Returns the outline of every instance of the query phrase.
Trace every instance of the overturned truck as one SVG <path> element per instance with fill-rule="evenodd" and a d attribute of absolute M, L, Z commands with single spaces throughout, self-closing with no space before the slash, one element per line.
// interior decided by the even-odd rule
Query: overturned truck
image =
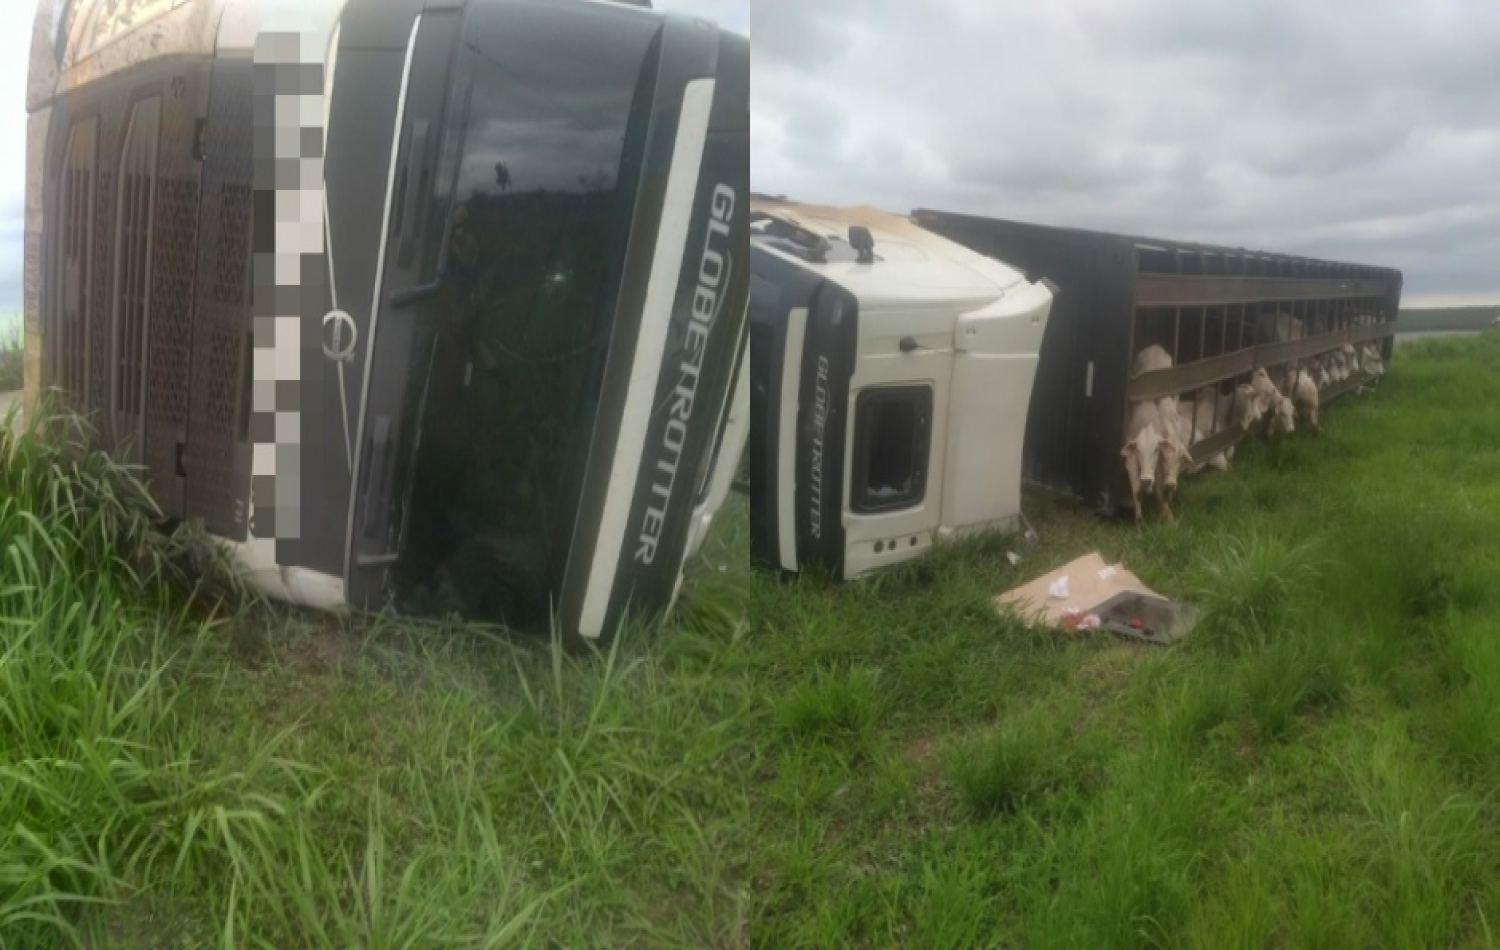
<path fill-rule="evenodd" d="M 250 585 L 272 597 L 323 609 L 394 607 L 409 614 L 450 615 L 599 639 L 631 613 L 665 611 L 731 482 L 745 441 L 748 268 L 749 40 L 688 16 L 579 0 L 169 0 L 39 2 L 30 63 L 26 228 L 27 404 L 46 388 L 93 422 L 102 446 L 140 469 L 166 520 L 200 520 L 224 545 Z"/>
<path fill-rule="evenodd" d="M 1028 281 L 1016 270 L 873 208 L 831 208 L 756 195 L 751 213 L 751 560 L 758 567 L 792 574 L 816 567 L 840 578 L 855 578 L 926 553 L 937 539 L 1016 524 L 1020 516 L 1022 435 L 1053 292 L 1045 281 Z"/>
<path fill-rule="evenodd" d="M 1235 389 L 1262 368 L 1278 379 L 1285 368 L 1310 366 L 1354 347 L 1388 362 L 1403 279 L 1398 270 L 1216 246 L 1150 239 L 919 209 L 912 214 L 917 224 L 955 242 L 1024 270 L 1030 279 L 1048 279 L 1059 287 L 1042 347 L 1025 433 L 1022 475 L 1028 482 L 1070 493 L 1113 513 L 1131 504 L 1132 492 L 1120 455 L 1130 408 L 1134 402 L 1177 396 L 1232 400 Z M 1189 452 L 1198 461 L 1217 457 L 1245 435 L 1240 426 L 1213 432 L 1193 430 Z M 1172 366 L 1131 375 L 1134 357 L 1154 344 L 1168 351 Z M 1323 403 L 1357 389 L 1369 381 L 1363 373 L 1350 372 L 1328 382 L 1320 394 Z"/>

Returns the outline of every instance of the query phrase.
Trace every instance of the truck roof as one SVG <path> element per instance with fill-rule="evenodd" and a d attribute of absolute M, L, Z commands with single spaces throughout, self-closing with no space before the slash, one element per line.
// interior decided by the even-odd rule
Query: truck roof
<path fill-rule="evenodd" d="M 1022 272 L 915 225 L 909 218 L 868 206 L 839 207 L 804 204 L 782 198 L 751 195 L 751 231 L 754 244 L 838 283 L 866 302 L 992 300 L 1025 278 Z M 873 241 L 873 262 L 861 263 L 850 236 L 850 228 L 866 228 Z"/>

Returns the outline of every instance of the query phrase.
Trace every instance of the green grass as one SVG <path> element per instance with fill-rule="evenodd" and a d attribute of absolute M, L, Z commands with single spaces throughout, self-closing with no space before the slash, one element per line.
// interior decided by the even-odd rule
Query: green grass
<path fill-rule="evenodd" d="M 754 581 L 756 679 L 776 703 L 825 681 L 828 663 L 879 675 L 878 728 L 861 732 L 862 755 L 810 770 L 794 740 L 775 733 L 757 743 L 777 793 L 756 799 L 758 898 L 751 943 L 763 946 L 1186 946 L 1215 947 L 1490 946 L 1500 912 L 1500 818 L 1493 793 L 1500 771 L 1500 339 L 1425 342 L 1404 347 L 1378 392 L 1332 404 L 1324 438 L 1245 446 L 1230 473 L 1206 473 L 1183 485 L 1179 526 L 1112 524 L 1042 494 L 1026 500 L 1043 542 L 1025 565 L 1011 567 L 1005 539 L 981 540 L 867 584 Z M 1091 548 L 1125 562 L 1155 588 L 1198 605 L 1200 624 L 1187 641 L 1164 650 L 1104 636 L 1031 632 L 991 612 L 991 597 Z M 907 765 L 897 794 L 881 753 Z"/>
<path fill-rule="evenodd" d="M 12 392 L 23 388 L 23 341 L 22 328 L 19 319 L 0 315 L 0 393 Z"/>
<path fill-rule="evenodd" d="M 1398 328 L 1403 331 L 1479 330 L 1490 327 L 1495 317 L 1500 315 L 1500 304 L 1485 306 L 1438 308 L 1402 308 L 1398 315 Z"/>
<path fill-rule="evenodd" d="M 1500 337 L 1403 346 L 1379 391 L 1329 406 L 1322 438 L 1243 446 L 1230 473 L 1206 473 L 1182 485 L 1178 525 L 1110 523 L 1047 495 L 1026 498 L 1042 543 L 1019 568 L 1009 563 L 1010 538 L 974 538 L 865 583 L 782 580 L 749 574 L 739 496 L 694 565 L 681 607 L 661 630 L 629 630 L 603 655 L 571 655 L 543 642 L 453 626 L 323 616 L 183 594 L 166 580 L 205 560 L 200 539 L 151 536 L 129 479 L 99 458 L 30 438 L 6 444 L 0 483 L 0 940 L 2 947 L 840 947 L 1492 947 L 1500 918 L 1500 451 Z M 993 611 L 993 596 L 1093 548 L 1202 610 L 1197 631 L 1170 649 L 1091 634 L 1031 630 Z"/>
<path fill-rule="evenodd" d="M 184 593 L 169 581 L 204 557 L 192 531 L 165 540 L 151 532 L 149 502 L 127 472 L 84 448 L 81 428 L 0 438 L 0 819 L 0 947 L 156 947 L 161 946 L 386 947 L 645 944 L 699 946 L 730 942 L 749 912 L 728 841 L 742 832 L 719 817 L 743 810 L 743 789 L 714 770 L 738 752 L 731 733 L 705 733 L 704 722 L 733 723 L 744 697 L 718 689 L 710 672 L 746 633 L 742 574 L 738 601 L 722 592 L 724 535 L 708 547 L 669 640 L 628 629 L 604 656 L 570 656 L 553 643 L 503 638 L 473 630 L 328 618 Z"/>

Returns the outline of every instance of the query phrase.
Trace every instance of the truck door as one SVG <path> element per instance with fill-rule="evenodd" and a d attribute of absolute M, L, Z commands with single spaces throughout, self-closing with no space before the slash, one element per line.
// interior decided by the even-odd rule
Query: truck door
<path fill-rule="evenodd" d="M 384 227 L 376 267 L 376 296 L 370 310 L 368 362 L 362 385 L 363 414 L 354 437 L 355 490 L 352 498 L 349 578 L 351 603 L 371 604 L 381 596 L 383 572 L 399 557 L 406 499 L 417 437 L 420 404 L 431 363 L 432 336 L 419 330 L 420 308 L 405 301 L 414 289 L 433 280 L 436 266 L 427 232 L 444 224 L 434 204 L 442 137 L 451 134 L 450 152 L 462 130 L 444 122 L 460 20 L 456 10 L 429 10 L 417 18 L 398 115 L 401 131 L 392 160 Z M 451 176 L 452 154 L 446 166 Z"/>

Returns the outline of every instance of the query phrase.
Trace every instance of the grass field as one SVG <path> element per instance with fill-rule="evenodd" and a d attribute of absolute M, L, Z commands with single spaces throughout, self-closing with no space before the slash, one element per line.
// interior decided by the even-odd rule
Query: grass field
<path fill-rule="evenodd" d="M 0 314 L 0 393 L 12 392 L 21 389 L 23 384 L 23 339 L 20 318 Z"/>
<path fill-rule="evenodd" d="M 192 545 L 151 542 L 129 505 L 130 484 L 96 457 L 75 463 L 32 440 L 10 449 L 0 476 L 0 939 L 6 947 L 851 946 L 1489 947 L 1500 921 L 1500 420 L 1500 337 L 1404 346 L 1377 394 L 1349 398 L 1326 411 L 1324 437 L 1243 449 L 1232 470 L 1185 484 L 1178 527 L 1105 523 L 1053 499 L 1027 499 L 1042 544 L 1019 569 L 1006 561 L 1007 538 L 979 539 L 866 583 L 780 582 L 747 573 L 742 505 L 725 518 L 665 630 L 628 632 L 611 652 L 593 659 L 473 630 L 338 620 L 263 608 L 213 614 L 163 584 Z M 1095 547 L 1204 613 L 1190 640 L 1165 650 L 1097 635 L 1037 632 L 991 612 L 992 595 Z"/>
<path fill-rule="evenodd" d="M 1398 313 L 1398 329 L 1409 332 L 1432 331 L 1473 330 L 1489 328 L 1500 313 L 1500 304 L 1486 306 L 1418 309 L 1404 308 Z"/>

